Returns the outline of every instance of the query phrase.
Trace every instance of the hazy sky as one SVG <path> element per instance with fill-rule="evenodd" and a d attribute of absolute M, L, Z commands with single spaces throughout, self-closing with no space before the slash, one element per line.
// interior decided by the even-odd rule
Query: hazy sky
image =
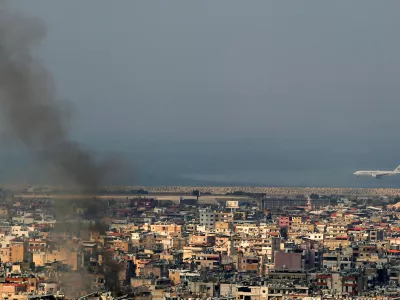
<path fill-rule="evenodd" d="M 65 1 L 43 0 L 12 0 L 14 7 L 41 18 L 47 23 L 48 35 L 36 53 L 53 74 L 60 98 L 75 102 L 74 135 L 89 144 L 106 144 L 121 148 L 148 142 L 154 149 L 144 147 L 145 151 L 172 153 L 181 151 L 189 162 L 194 141 L 199 152 L 206 148 L 215 161 L 224 160 L 225 151 L 231 151 L 235 157 L 224 165 L 235 163 L 247 155 L 254 157 L 253 166 L 267 172 L 274 163 L 299 166 L 310 165 L 317 157 L 320 162 L 329 161 L 332 165 L 345 167 L 362 155 L 362 164 L 353 163 L 354 167 L 396 167 L 400 162 L 399 115 L 400 109 L 400 41 L 398 37 L 400 1 L 349 1 L 233 1 L 195 1 L 71 0 Z M 227 173 L 220 168 L 212 173 Z M 186 172 L 191 168 L 187 166 L 178 172 Z M 208 173 L 204 163 L 202 173 Z M 289 151 L 294 144 L 296 151 Z"/>

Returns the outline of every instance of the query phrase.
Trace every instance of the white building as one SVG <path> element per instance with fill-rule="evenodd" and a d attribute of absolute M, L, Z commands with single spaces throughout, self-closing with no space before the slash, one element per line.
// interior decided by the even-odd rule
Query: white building
<path fill-rule="evenodd" d="M 200 212 L 200 216 L 199 220 L 200 222 L 200 226 L 204 226 L 207 229 L 215 229 L 215 225 L 218 220 L 218 216 L 216 212 L 209 209 L 201 209 Z"/>

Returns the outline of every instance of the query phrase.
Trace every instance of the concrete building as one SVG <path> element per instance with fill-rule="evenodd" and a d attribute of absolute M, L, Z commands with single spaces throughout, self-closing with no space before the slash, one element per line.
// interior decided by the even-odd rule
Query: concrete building
<path fill-rule="evenodd" d="M 207 230 L 214 229 L 215 229 L 216 222 L 219 221 L 218 218 L 218 214 L 214 211 L 211 210 L 207 208 L 208 209 L 201 209 L 199 212 L 199 220 L 200 226 L 204 226 Z"/>

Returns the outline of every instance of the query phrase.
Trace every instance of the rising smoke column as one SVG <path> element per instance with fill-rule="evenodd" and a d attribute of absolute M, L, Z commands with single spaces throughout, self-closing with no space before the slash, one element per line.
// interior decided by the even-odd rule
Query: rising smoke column
<path fill-rule="evenodd" d="M 53 80 L 51 76 L 32 54 L 33 49 L 42 41 L 46 34 L 46 28 L 41 21 L 21 14 L 11 12 L 5 0 L 0 0 L 0 103 L 2 112 L 13 132 L 26 146 L 39 161 L 53 166 L 61 180 L 67 180 L 81 191 L 92 191 L 98 188 L 105 174 L 110 171 L 116 161 L 104 161 L 100 163 L 95 160 L 91 152 L 85 150 L 77 143 L 71 140 L 68 127 L 64 125 L 67 117 L 55 94 Z M 80 205 L 86 207 L 91 214 L 91 218 L 96 218 L 100 206 L 93 200 L 81 200 Z M 60 213 L 70 205 L 60 200 L 56 205 Z M 73 215 L 73 219 L 78 219 L 78 215 Z"/>
<path fill-rule="evenodd" d="M 0 100 L 4 114 L 14 133 L 36 156 L 44 161 L 53 165 L 61 176 L 68 178 L 72 183 L 83 190 L 96 188 L 101 181 L 102 174 L 104 174 L 106 165 L 96 163 L 89 152 L 85 151 L 76 143 L 70 140 L 69 132 L 65 124 L 66 116 L 55 95 L 53 81 L 50 75 L 38 61 L 31 54 L 34 47 L 45 37 L 46 28 L 39 20 L 8 12 L 6 2 L 0 0 Z"/>

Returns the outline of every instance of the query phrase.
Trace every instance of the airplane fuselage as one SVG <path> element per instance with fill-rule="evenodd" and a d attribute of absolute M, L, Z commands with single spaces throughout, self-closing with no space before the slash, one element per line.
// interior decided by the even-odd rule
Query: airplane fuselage
<path fill-rule="evenodd" d="M 400 174 L 400 172 L 396 171 L 383 171 L 377 170 L 375 171 L 357 171 L 353 174 L 357 176 L 357 177 L 362 176 L 368 176 L 380 179 L 384 176 L 394 176 Z"/>

